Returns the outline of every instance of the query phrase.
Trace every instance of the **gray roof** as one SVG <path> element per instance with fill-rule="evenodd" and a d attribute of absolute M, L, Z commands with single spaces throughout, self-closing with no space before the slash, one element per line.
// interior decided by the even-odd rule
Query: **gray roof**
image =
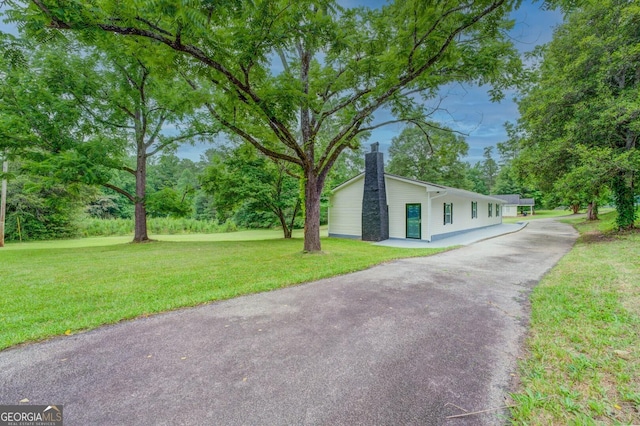
<path fill-rule="evenodd" d="M 532 198 L 520 198 L 520 194 L 502 194 L 498 195 L 492 195 L 493 197 L 498 198 L 504 200 L 507 204 L 516 205 L 523 205 L 530 206 L 535 205 L 535 200 Z"/>
<path fill-rule="evenodd" d="M 413 184 L 425 187 L 427 191 L 432 190 L 440 191 L 440 190 L 461 196 L 470 197 L 498 202 L 504 201 L 497 196 L 481 194 L 465 190 L 441 185 L 400 176 L 384 172 L 385 177 L 403 181 Z M 331 190 L 334 192 L 344 187 L 361 178 L 364 178 L 365 173 L 361 173 L 356 176 L 346 181 Z"/>

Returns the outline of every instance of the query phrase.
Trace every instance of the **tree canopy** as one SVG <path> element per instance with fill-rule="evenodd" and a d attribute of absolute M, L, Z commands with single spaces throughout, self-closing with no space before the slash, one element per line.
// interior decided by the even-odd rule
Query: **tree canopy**
<path fill-rule="evenodd" d="M 541 188 L 552 191 L 570 203 L 595 203 L 607 189 L 612 189 L 618 212 L 617 224 L 620 229 L 633 228 L 636 216 L 633 197 L 637 192 L 636 184 L 640 161 L 637 144 L 640 133 L 640 100 L 637 95 L 640 88 L 640 46 L 637 36 L 640 30 L 640 6 L 632 2 L 613 0 L 606 0 L 598 3 L 588 2 L 571 10 L 564 24 L 557 29 L 552 42 L 542 50 L 543 61 L 535 83 L 520 100 L 521 125 L 525 133 L 522 150 L 518 162 L 520 170 Z"/>
<path fill-rule="evenodd" d="M 56 0 L 33 0 L 27 4 L 10 0 L 12 18 L 23 21 L 27 30 L 43 39 L 57 30 L 74 30 L 88 43 L 104 31 L 116 35 L 110 42 L 124 45 L 139 39 L 148 39 L 159 52 L 174 51 L 179 55 L 155 55 L 157 61 L 169 58 L 172 68 L 180 72 L 209 111 L 212 120 L 245 140 L 265 155 L 298 166 L 305 188 L 305 251 L 320 251 L 319 226 L 320 199 L 329 171 L 344 150 L 357 148 L 368 131 L 391 122 L 421 122 L 438 107 L 428 105 L 441 85 L 454 81 L 462 81 L 492 85 L 491 96 L 501 98 L 501 90 L 518 78 L 520 59 L 503 31 L 512 24 L 506 17 L 516 2 L 504 0 L 433 2 L 399 0 L 377 9 L 360 8 L 344 9 L 331 0 L 319 0 L 158 2 L 150 0 L 124 3 L 114 0 L 69 3 Z M 392 112 L 393 118 L 385 122 L 375 121 L 375 113 L 383 108 Z"/>
<path fill-rule="evenodd" d="M 399 136 L 393 138 L 389 151 L 389 162 L 387 170 L 391 173 L 428 182 L 455 187 L 465 188 L 469 185 L 466 181 L 466 164 L 461 160 L 468 152 L 468 145 L 462 136 L 454 133 L 451 129 L 440 128 L 433 122 L 429 128 L 422 130 L 415 125 L 404 128 Z"/>
<path fill-rule="evenodd" d="M 300 188 L 299 181 L 290 174 L 288 169 L 291 165 L 283 161 L 271 161 L 263 155 L 254 151 L 253 147 L 246 145 L 241 145 L 230 152 L 216 151 L 212 156 L 213 162 L 206 167 L 203 174 L 200 178 L 203 189 L 214 197 L 214 205 L 218 212 L 235 211 L 244 206 L 253 215 L 266 214 L 275 218 L 283 230 L 284 238 L 291 238 L 296 218 L 301 211 Z"/>
<path fill-rule="evenodd" d="M 148 159 L 158 153 L 174 150 L 178 144 L 210 132 L 198 124 L 197 115 L 188 95 L 190 88 L 183 79 L 166 71 L 158 78 L 157 66 L 143 62 L 147 43 L 144 39 L 136 43 L 141 52 L 124 50 L 121 46 L 113 46 L 102 37 L 90 46 L 76 42 L 73 38 L 24 49 L 25 62 L 19 67 L 7 68 L 0 108 L 4 122 L 0 126 L 0 147 L 10 154 L 22 156 L 24 168 L 60 181 L 102 185 L 124 195 L 135 207 L 135 225 L 134 242 L 148 241 L 146 227 L 146 170 Z M 114 182 L 116 171 L 124 171 L 136 182 L 132 190 Z M 135 155 L 135 163 L 128 163 L 129 154 Z"/>

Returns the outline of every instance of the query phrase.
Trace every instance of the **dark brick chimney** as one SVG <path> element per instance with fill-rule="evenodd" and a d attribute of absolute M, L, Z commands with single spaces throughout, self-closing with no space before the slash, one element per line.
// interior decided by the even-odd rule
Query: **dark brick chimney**
<path fill-rule="evenodd" d="M 365 155 L 365 175 L 362 214 L 362 241 L 381 241 L 389 238 L 389 223 L 384 174 L 384 169 L 383 154 L 378 151 L 379 147 L 379 142 L 371 144 L 371 152 Z"/>

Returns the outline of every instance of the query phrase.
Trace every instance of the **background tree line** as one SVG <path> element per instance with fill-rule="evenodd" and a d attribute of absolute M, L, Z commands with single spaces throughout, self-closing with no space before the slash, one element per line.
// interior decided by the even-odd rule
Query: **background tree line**
<path fill-rule="evenodd" d="M 226 137 L 203 153 L 198 161 L 178 157 L 175 152 L 166 152 L 150 161 L 146 169 L 146 216 L 150 218 L 188 219 L 213 222 L 210 231 L 244 228 L 282 228 L 284 238 L 290 237 L 292 229 L 302 227 L 300 180 L 290 175 L 285 164 L 274 162 L 239 141 L 231 142 Z M 107 187 L 47 178 L 17 158 L 11 164 L 8 197 L 7 240 L 23 240 L 64 238 L 90 234 L 109 232 L 98 227 L 93 219 L 111 220 L 122 219 L 133 222 L 136 207 L 122 192 L 135 193 L 135 182 L 125 170 L 114 171 Z M 500 178 L 504 173 L 492 155 L 492 149 L 486 149 L 484 160 L 473 165 L 463 160 L 469 149 L 464 137 L 445 129 L 433 128 L 428 138 L 413 126 L 408 126 L 393 140 L 389 150 L 387 172 L 416 179 L 475 191 L 487 194 L 502 190 L 510 192 L 523 190 Z M 364 150 L 358 149 L 342 156 L 333 168 L 329 182 L 323 195 L 322 223 L 326 223 L 326 207 L 331 189 L 362 172 L 364 167 Z M 131 154 L 123 163 L 134 165 L 137 159 Z"/>
<path fill-rule="evenodd" d="M 521 119 L 511 130 L 512 143 L 519 148 L 514 163 L 517 178 L 537 188 L 545 194 L 547 203 L 554 205 L 569 205 L 576 211 L 587 206 L 589 219 L 597 219 L 597 206 L 612 200 L 617 210 L 617 227 L 622 230 L 634 228 L 637 217 L 638 175 L 640 168 L 640 156 L 638 152 L 638 138 L 640 131 L 640 8 L 636 1 L 606 0 L 598 2 L 569 2 L 561 5 L 565 7 L 565 23 L 555 30 L 553 39 L 548 45 L 540 47 L 534 54 L 539 65 L 532 74 L 532 80 L 520 96 L 519 104 Z"/>

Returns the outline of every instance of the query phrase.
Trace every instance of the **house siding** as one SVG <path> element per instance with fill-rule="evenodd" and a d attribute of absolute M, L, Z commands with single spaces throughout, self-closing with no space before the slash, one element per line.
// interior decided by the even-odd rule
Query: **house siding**
<path fill-rule="evenodd" d="M 360 238 L 362 233 L 362 206 L 364 186 L 364 175 L 333 194 L 330 198 L 328 216 L 328 231 L 330 236 L 335 236 Z"/>
<path fill-rule="evenodd" d="M 505 205 L 504 207 L 504 211 L 503 215 L 506 217 L 516 217 L 517 215 L 517 206 L 513 205 Z"/>
<path fill-rule="evenodd" d="M 421 238 L 426 240 L 427 236 L 428 211 L 427 210 L 427 193 L 425 187 L 412 184 L 391 178 L 385 176 L 385 182 L 387 193 L 387 199 L 389 211 L 389 238 L 406 238 L 406 204 L 421 204 Z"/>
<path fill-rule="evenodd" d="M 385 176 L 385 180 L 389 219 L 389 238 L 406 238 L 406 204 L 421 204 L 421 240 L 434 240 L 458 233 L 502 223 L 502 218 L 506 213 L 504 204 L 496 200 L 491 201 L 478 194 L 466 191 L 452 190 L 455 194 L 447 193 L 447 189 L 443 188 L 441 193 L 427 191 L 427 187 L 420 183 L 416 184 L 396 177 Z M 360 238 L 362 233 L 362 206 L 364 186 L 364 174 L 347 183 L 334 192 L 330 198 L 328 217 L 329 236 Z M 444 224 L 444 203 L 453 203 L 453 223 Z M 472 202 L 477 202 L 477 218 L 472 218 Z M 492 203 L 492 217 L 488 216 L 488 203 Z M 496 207 L 499 203 L 501 215 L 496 215 Z"/>
<path fill-rule="evenodd" d="M 478 198 L 452 195 L 446 195 L 432 198 L 431 203 L 431 214 L 432 220 L 431 225 L 432 239 L 436 239 L 463 231 L 495 225 L 502 223 L 502 208 L 500 208 L 500 215 L 496 216 L 496 206 L 497 202 L 491 202 L 487 200 Z M 453 219 L 451 224 L 444 224 L 444 203 L 453 203 Z M 477 202 L 477 218 L 472 218 L 472 202 Z M 492 203 L 492 217 L 488 217 L 488 205 Z"/>

